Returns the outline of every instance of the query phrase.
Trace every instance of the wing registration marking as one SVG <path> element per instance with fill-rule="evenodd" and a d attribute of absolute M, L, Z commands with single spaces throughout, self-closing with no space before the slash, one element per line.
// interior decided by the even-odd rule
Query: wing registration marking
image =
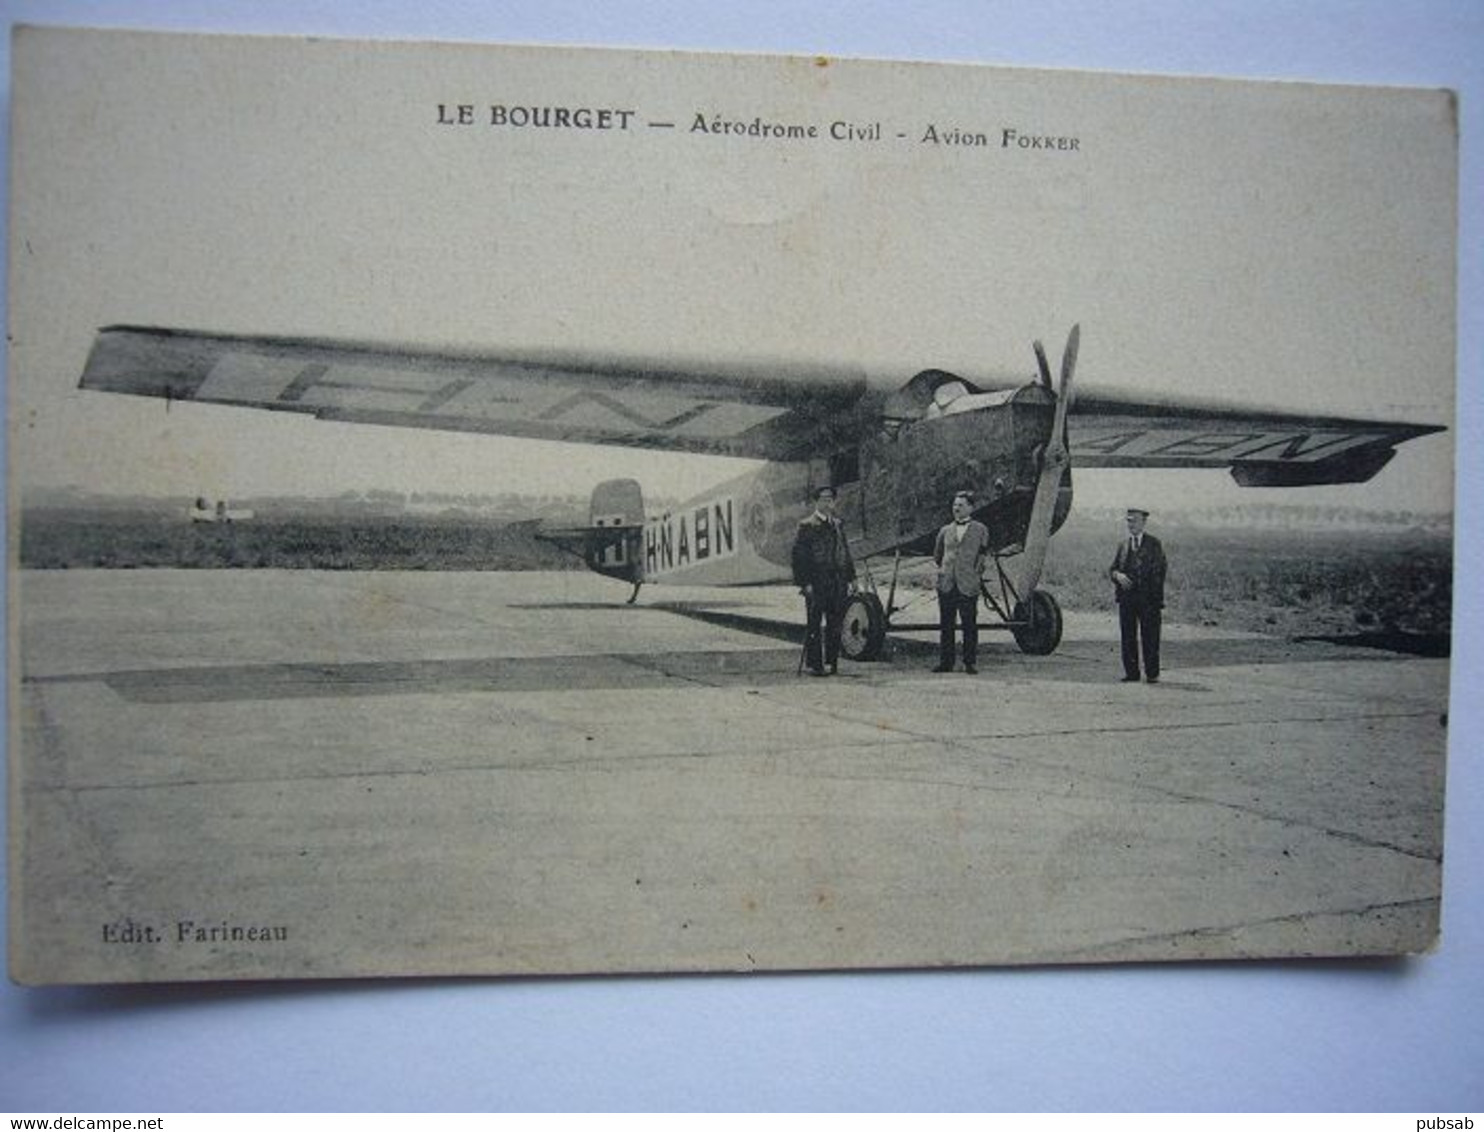
<path fill-rule="evenodd" d="M 421 367 L 330 364 L 235 351 L 218 358 L 195 395 L 201 400 L 245 404 L 274 404 L 306 410 L 343 410 L 551 425 L 553 432 L 624 435 L 647 432 L 696 439 L 732 437 L 787 412 L 783 408 L 649 392 L 591 390 L 530 375 L 521 377 L 479 376 Z"/>
<path fill-rule="evenodd" d="M 1089 455 L 1099 463 L 1140 462 L 1202 463 L 1227 464 L 1234 462 L 1316 462 L 1356 448 L 1390 441 L 1389 434 L 1381 431 L 1309 430 L 1267 430 L 1221 431 L 1161 428 L 1124 430 L 1073 437 L 1073 451 L 1086 462 Z"/>
<path fill-rule="evenodd" d="M 541 412 L 537 419 L 559 425 L 600 430 L 626 429 L 633 426 L 650 431 L 695 437 L 721 437 L 737 435 L 748 428 L 782 415 L 786 410 L 771 406 L 708 401 L 650 394 L 619 396 L 597 391 L 583 390 L 572 394 Z"/>
<path fill-rule="evenodd" d="M 539 414 L 539 419 L 546 421 L 564 421 L 588 425 L 594 422 L 592 409 L 596 407 L 625 421 L 645 428 L 664 431 L 688 422 L 715 407 L 711 402 L 689 403 L 686 408 L 664 419 L 654 419 L 608 394 L 591 391 L 579 391 Z M 662 405 L 684 403 L 673 398 L 657 399 Z"/>
<path fill-rule="evenodd" d="M 196 399 L 208 401 L 255 403 L 283 400 L 293 403 L 325 373 L 329 367 L 321 365 L 306 366 L 302 360 L 244 353 L 228 353 L 215 361 L 194 395 Z M 314 374 L 306 381 L 301 379 L 312 370 Z"/>

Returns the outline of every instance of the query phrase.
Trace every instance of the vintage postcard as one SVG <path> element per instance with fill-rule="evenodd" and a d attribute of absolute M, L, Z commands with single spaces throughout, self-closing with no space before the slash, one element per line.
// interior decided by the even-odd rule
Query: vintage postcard
<path fill-rule="evenodd" d="M 908 967 L 1425 952 L 1438 940 L 1451 605 L 1457 123 L 1449 92 L 1126 76 L 839 59 L 218 37 L 21 28 L 14 41 L 9 340 L 9 972 L 22 983 Z"/>

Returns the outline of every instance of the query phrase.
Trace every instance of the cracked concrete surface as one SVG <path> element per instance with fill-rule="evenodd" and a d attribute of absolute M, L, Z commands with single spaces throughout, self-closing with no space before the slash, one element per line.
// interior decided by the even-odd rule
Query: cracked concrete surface
<path fill-rule="evenodd" d="M 1068 616 L 1066 641 L 1052 658 L 1023 657 L 1005 635 L 988 635 L 979 677 L 933 675 L 907 640 L 883 664 L 846 666 L 837 680 L 797 679 L 795 644 L 687 615 L 703 608 L 788 627 L 796 615 L 794 595 L 774 589 L 652 595 L 628 609 L 625 588 L 587 575 L 129 571 L 22 574 L 19 724 L 23 761 L 14 781 L 13 969 L 22 979 L 63 981 L 904 966 L 1397 953 L 1431 946 L 1439 916 L 1447 661 L 1171 626 L 1164 684 L 1120 686 L 1113 614 Z M 178 940 L 181 923 L 288 928 L 286 941 Z M 155 943 L 109 940 L 126 923 L 157 928 Z"/>

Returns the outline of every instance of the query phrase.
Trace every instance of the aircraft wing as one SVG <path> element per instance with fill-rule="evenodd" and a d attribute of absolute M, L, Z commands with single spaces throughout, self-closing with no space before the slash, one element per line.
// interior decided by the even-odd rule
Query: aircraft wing
<path fill-rule="evenodd" d="M 666 368 L 640 364 L 603 365 L 541 357 L 442 354 L 304 339 L 246 337 L 116 325 L 98 331 L 81 383 L 84 388 L 187 401 L 198 401 L 311 414 L 321 419 L 677 450 L 771 460 L 806 459 L 850 421 L 866 387 L 863 378 L 848 370 L 788 371 L 784 377 L 762 365 L 721 371 L 702 366 Z"/>
<path fill-rule="evenodd" d="M 81 381 L 82 388 L 311 414 L 321 419 L 685 451 L 780 461 L 801 460 L 850 445 L 892 404 L 886 388 L 871 388 L 862 372 L 846 368 L 605 363 L 540 356 L 439 353 L 322 340 L 239 336 L 117 325 L 99 330 Z M 1440 426 L 1295 414 L 1191 400 L 1088 389 L 1078 394 L 1067 422 L 1072 460 L 1077 467 L 1226 467 L 1245 486 L 1293 486 L 1367 481 L 1392 457 L 1396 445 Z M 903 388 L 909 390 L 935 371 L 926 371 Z"/>
<path fill-rule="evenodd" d="M 1363 482 L 1375 475 L 1394 455 L 1397 443 L 1443 430 L 1436 425 L 1295 414 L 1176 398 L 1149 397 L 1090 390 L 1078 394 L 1068 418 L 1069 445 L 1074 466 L 1116 468 L 1226 467 L 1242 486 L 1303 486 L 1319 484 Z"/>

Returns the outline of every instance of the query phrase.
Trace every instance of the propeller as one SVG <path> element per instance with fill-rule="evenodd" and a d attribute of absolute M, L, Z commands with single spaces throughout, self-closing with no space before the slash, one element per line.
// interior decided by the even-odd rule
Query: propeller
<path fill-rule="evenodd" d="M 1042 383 L 1047 392 L 1054 392 L 1052 375 L 1044 348 L 1040 340 L 1034 340 L 1033 346 Z"/>
<path fill-rule="evenodd" d="M 1041 578 L 1062 485 L 1070 464 L 1066 427 L 1067 415 L 1073 396 L 1073 382 L 1081 327 L 1073 325 L 1062 357 L 1060 390 L 1054 393 L 1056 398 L 1052 430 L 1044 447 L 1038 449 L 1040 467 L 1021 552 L 1011 563 L 1002 562 L 1000 566 L 1002 581 L 1012 599 L 1034 613 L 1036 588 Z M 1039 341 L 1034 346 L 1042 381 L 1048 392 L 1052 392 L 1052 378 L 1045 351 Z"/>
<path fill-rule="evenodd" d="M 1053 439 L 1065 449 L 1065 424 L 1073 393 L 1073 379 L 1080 337 L 1080 324 L 1074 324 L 1070 332 L 1062 358 L 1061 377 L 1061 386 L 1054 417 Z M 1037 343 L 1038 358 L 1045 372 L 1044 352 Z M 1045 380 L 1049 389 L 1049 374 L 1045 374 Z"/>

